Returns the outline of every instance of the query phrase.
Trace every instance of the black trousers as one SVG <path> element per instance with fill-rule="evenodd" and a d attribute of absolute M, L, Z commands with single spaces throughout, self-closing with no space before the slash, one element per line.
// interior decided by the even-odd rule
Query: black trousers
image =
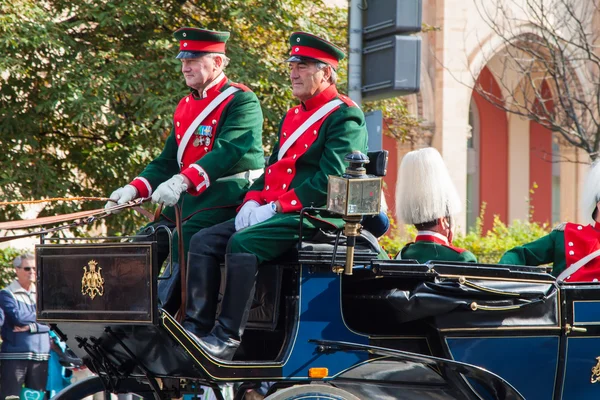
<path fill-rule="evenodd" d="M 0 399 L 4 399 L 7 396 L 12 395 L 19 396 L 23 384 L 28 388 L 36 390 L 45 391 L 46 389 L 48 374 L 48 361 L 16 360 L 11 360 L 3 359 L 0 363 Z"/>

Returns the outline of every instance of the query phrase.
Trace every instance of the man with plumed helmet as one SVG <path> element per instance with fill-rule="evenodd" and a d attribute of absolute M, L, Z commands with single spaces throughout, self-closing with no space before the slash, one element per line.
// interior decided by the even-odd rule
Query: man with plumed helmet
<path fill-rule="evenodd" d="M 530 243 L 516 247 L 506 252 L 500 259 L 499 264 L 523 265 L 536 266 L 552 263 L 552 275 L 556 276 L 557 280 L 572 282 L 597 282 L 600 278 L 600 215 L 599 211 L 600 201 L 600 162 L 596 161 L 591 167 L 586 176 L 581 197 L 581 205 L 587 224 L 565 223 L 559 224 L 547 235 Z"/>
<path fill-rule="evenodd" d="M 425 148 L 407 153 L 403 158 L 399 173 L 399 183 L 396 190 L 397 208 L 401 222 L 414 225 L 418 230 L 415 242 L 407 244 L 397 255 L 396 259 L 412 259 L 423 263 L 429 261 L 445 261 L 476 262 L 475 256 L 467 250 L 452 246 L 452 242 L 454 231 L 454 216 L 461 211 L 461 203 L 458 194 L 451 180 L 446 166 L 439 152 L 433 148 Z"/>
<path fill-rule="evenodd" d="M 173 126 L 161 154 L 127 185 L 114 191 L 106 205 L 108 211 L 117 204 L 122 204 L 139 197 L 151 197 L 153 202 L 164 206 L 159 221 L 149 224 L 155 228 L 163 224 L 172 229 L 175 225 L 174 205 L 179 204 L 182 209 L 183 251 L 187 252 L 191 236 L 202 229 L 233 218 L 251 183 L 263 173 L 264 157 L 262 146 L 262 132 L 263 116 L 257 97 L 248 87 L 228 79 L 224 71 L 230 60 L 225 54 L 229 32 L 185 27 L 175 31 L 174 36 L 179 42 L 179 52 L 176 58 L 181 60 L 181 72 L 191 92 L 181 99 L 174 112 Z M 174 233 L 171 250 L 166 230 L 158 230 L 159 246 L 158 263 L 163 264 L 170 250 L 173 258 L 173 273 L 170 280 L 159 280 L 159 297 L 164 308 L 173 314 L 179 306 L 181 297 L 179 268 L 178 235 Z"/>
<path fill-rule="evenodd" d="M 239 346 L 252 299 L 257 269 L 261 263 L 275 259 L 297 244 L 300 232 L 300 211 L 307 206 L 323 207 L 326 203 L 328 175 L 342 176 L 347 165 L 343 158 L 354 149 L 366 153 L 367 137 L 363 112 L 347 97 L 338 93 L 336 86 L 336 70 L 345 53 L 327 40 L 305 32 L 295 32 L 290 36 L 291 54 L 287 60 L 293 96 L 300 100 L 300 104 L 288 110 L 280 124 L 278 138 L 262 177 L 255 181 L 246 195 L 236 218 L 204 230 L 193 236 L 190 243 L 188 274 L 188 297 L 184 328 L 197 338 L 198 345 L 207 353 L 216 358 L 230 360 Z M 318 214 L 302 218 L 302 238 L 307 239 L 313 236 L 319 228 L 337 228 L 343 225 L 342 219 Z M 218 289 L 222 278 L 225 285 L 220 314 L 216 316 Z M 221 279 L 219 264 L 224 261 L 226 272 Z"/>

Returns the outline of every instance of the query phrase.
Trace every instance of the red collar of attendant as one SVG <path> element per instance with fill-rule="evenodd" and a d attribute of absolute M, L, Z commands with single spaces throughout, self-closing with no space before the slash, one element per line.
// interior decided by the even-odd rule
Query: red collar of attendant
<path fill-rule="evenodd" d="M 309 111 L 320 107 L 328 102 L 338 96 L 338 92 L 335 84 L 330 85 L 330 86 L 320 93 L 307 100 L 302 104 L 305 110 Z"/>
<path fill-rule="evenodd" d="M 207 97 L 210 92 L 220 89 L 227 81 L 225 74 L 222 72 L 208 85 L 207 85 L 201 93 L 196 90 L 193 90 L 193 92 L 197 98 L 203 99 L 203 98 Z"/>
<path fill-rule="evenodd" d="M 418 231 L 415 240 L 415 242 L 424 241 L 428 241 L 444 245 L 449 246 L 449 242 L 447 238 L 439 233 L 431 231 Z"/>

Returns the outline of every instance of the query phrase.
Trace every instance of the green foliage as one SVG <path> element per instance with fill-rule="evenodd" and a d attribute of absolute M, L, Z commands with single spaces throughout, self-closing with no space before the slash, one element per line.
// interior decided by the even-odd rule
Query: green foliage
<path fill-rule="evenodd" d="M 289 50 L 288 37 L 294 30 L 306 30 L 322 35 L 333 32 L 328 38 L 337 43 L 345 43 L 346 11 L 325 6 L 322 1 L 280 0 L 166 0 L 158 2 L 151 0 L 13 0 L 0 3 L 0 165 L 0 198 L 5 201 L 73 196 L 106 196 L 135 177 L 160 151 L 171 128 L 173 112 L 179 100 L 187 92 L 176 55 L 179 46 L 171 34 L 182 25 L 232 31 L 227 48 L 232 61 L 227 70 L 228 76 L 251 87 L 260 99 L 265 117 L 265 144 L 267 148 L 273 143 L 278 124 L 285 111 L 295 103 L 291 93 L 284 61 Z M 133 213 L 122 213 L 107 220 L 110 233 L 131 233 L 143 222 Z M 49 215 L 99 207 L 103 204 L 51 203 L 47 205 L 40 215 Z M 17 219 L 23 206 L 2 208 L 0 220 Z"/>
<path fill-rule="evenodd" d="M 14 269 L 12 262 L 15 257 L 24 253 L 25 252 L 10 248 L 6 248 L 4 249 L 0 249 L 0 290 L 6 286 L 15 278 Z"/>
<path fill-rule="evenodd" d="M 459 233 L 453 240 L 453 245 L 471 251 L 480 263 L 494 264 L 498 262 L 504 252 L 516 246 L 531 242 L 550 233 L 550 227 L 546 224 L 540 224 L 535 222 L 514 220 L 509 226 L 502 222 L 498 216 L 494 216 L 493 228 L 485 233 L 483 231 L 483 219 L 485 208 L 483 204 L 481 213 L 477 220 L 475 228 L 464 235 Z M 380 239 L 380 243 L 389 255 L 393 257 L 399 252 L 406 243 L 414 241 L 417 232 L 414 226 L 406 226 L 406 235 L 394 235 Z M 396 232 L 395 223 L 389 232 Z"/>

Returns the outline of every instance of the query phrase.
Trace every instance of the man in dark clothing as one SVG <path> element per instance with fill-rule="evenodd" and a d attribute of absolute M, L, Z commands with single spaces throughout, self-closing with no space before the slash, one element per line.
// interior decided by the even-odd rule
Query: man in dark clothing
<path fill-rule="evenodd" d="M 31 253 L 16 257 L 13 262 L 17 278 L 0 292 L 0 307 L 4 312 L 5 319 L 1 331 L 3 341 L 0 354 L 1 367 L 0 382 L 0 400 L 7 396 L 20 394 L 23 384 L 30 389 L 45 391 L 47 382 L 49 353 L 50 349 L 49 334 L 49 326 L 36 323 L 36 275 L 35 258 Z"/>

